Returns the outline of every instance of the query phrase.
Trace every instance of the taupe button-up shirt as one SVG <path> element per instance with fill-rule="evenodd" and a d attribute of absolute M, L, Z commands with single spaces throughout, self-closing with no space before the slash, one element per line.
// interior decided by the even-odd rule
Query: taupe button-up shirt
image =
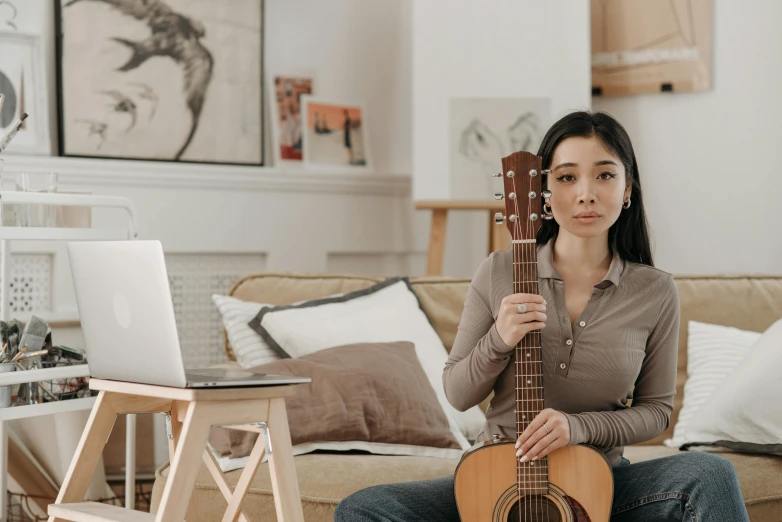
<path fill-rule="evenodd" d="M 543 366 L 544 407 L 564 411 L 571 425 L 571 445 L 583 443 L 595 445 L 604 452 L 613 467 L 619 463 L 625 446 L 649 440 L 665 430 L 669 424 L 675 390 L 679 320 L 678 291 L 670 274 L 648 266 L 624 261 L 615 253 L 606 277 L 593 288 L 592 295 L 580 316 L 572 325 L 565 304 L 563 282 L 553 265 L 553 240 L 537 247 L 539 292 L 547 302 L 547 323 L 541 334 Z M 504 437 L 516 437 L 516 416 L 515 350 L 503 342 L 494 325 L 502 299 L 513 292 L 512 252 L 508 250 L 494 253 L 481 263 L 471 283 L 457 335 L 443 374 L 445 393 L 456 409 L 465 410 L 480 403 L 494 391 L 484 428 L 477 441 L 489 440 L 495 432 Z"/>

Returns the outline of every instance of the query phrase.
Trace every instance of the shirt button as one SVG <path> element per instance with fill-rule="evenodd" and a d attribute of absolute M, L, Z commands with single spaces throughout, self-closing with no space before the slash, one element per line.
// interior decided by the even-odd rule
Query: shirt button
<path fill-rule="evenodd" d="M 566 342 L 566 343 L 568 346 L 572 345 L 572 340 L 570 339 L 569 338 Z"/>
<path fill-rule="evenodd" d="M 560 366 L 561 369 L 565 369 L 566 368 L 566 364 L 565 363 L 561 363 Z"/>
<path fill-rule="evenodd" d="M 578 324 L 582 327 L 583 327 L 587 324 L 583 321 L 582 321 Z"/>

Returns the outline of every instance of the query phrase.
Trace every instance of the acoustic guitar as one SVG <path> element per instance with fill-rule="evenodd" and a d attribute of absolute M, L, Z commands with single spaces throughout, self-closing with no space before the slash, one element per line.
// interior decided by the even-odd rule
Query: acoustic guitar
<path fill-rule="evenodd" d="M 516 346 L 513 360 L 516 376 L 516 438 L 502 438 L 496 433 L 492 439 L 475 445 L 463 455 L 455 471 L 455 495 L 461 522 L 605 522 L 609 520 L 613 498 L 613 477 L 611 467 L 602 452 L 588 445 L 575 445 L 559 449 L 542 458 L 521 463 L 516 456 L 515 441 L 544 407 L 543 373 L 540 329 L 528 333 Z M 504 193 L 494 196 L 505 201 L 506 217 L 499 213 L 495 216 L 496 223 L 506 222 L 512 239 L 514 293 L 538 293 L 536 238 L 542 219 L 551 219 L 550 215 L 543 214 L 543 199 L 548 194 L 541 194 L 541 177 L 549 173 L 541 170 L 542 158 L 528 152 L 516 152 L 502 159 L 502 172 L 495 175 L 504 179 Z"/>

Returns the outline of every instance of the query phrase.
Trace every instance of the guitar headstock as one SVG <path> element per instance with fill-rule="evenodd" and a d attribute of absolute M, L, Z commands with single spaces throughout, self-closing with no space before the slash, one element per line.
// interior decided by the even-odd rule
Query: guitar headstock
<path fill-rule="evenodd" d="M 500 213 L 495 214 L 495 221 L 498 225 L 506 221 L 512 240 L 534 240 L 541 225 L 541 219 L 552 219 L 543 213 L 543 195 L 541 194 L 542 176 L 550 172 L 541 170 L 542 158 L 526 151 L 518 151 L 502 159 L 502 172 L 494 176 L 502 177 L 504 185 L 504 194 L 495 194 L 496 199 L 505 199 L 505 217 Z"/>

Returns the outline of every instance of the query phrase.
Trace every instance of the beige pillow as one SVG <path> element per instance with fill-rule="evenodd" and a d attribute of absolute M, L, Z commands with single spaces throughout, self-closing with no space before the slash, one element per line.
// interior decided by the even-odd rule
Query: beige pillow
<path fill-rule="evenodd" d="M 417 357 L 413 344 L 409 342 L 361 343 L 329 348 L 295 359 L 283 359 L 249 369 L 256 372 L 311 377 L 312 383 L 300 385 L 296 395 L 285 399 L 294 454 L 302 454 L 296 448 L 340 450 L 359 449 L 380 454 L 397 454 L 457 458 L 463 451 L 451 432 L 448 420 Z M 220 455 L 238 458 L 248 456 L 257 437 L 256 433 L 213 427 L 209 444 Z"/>

